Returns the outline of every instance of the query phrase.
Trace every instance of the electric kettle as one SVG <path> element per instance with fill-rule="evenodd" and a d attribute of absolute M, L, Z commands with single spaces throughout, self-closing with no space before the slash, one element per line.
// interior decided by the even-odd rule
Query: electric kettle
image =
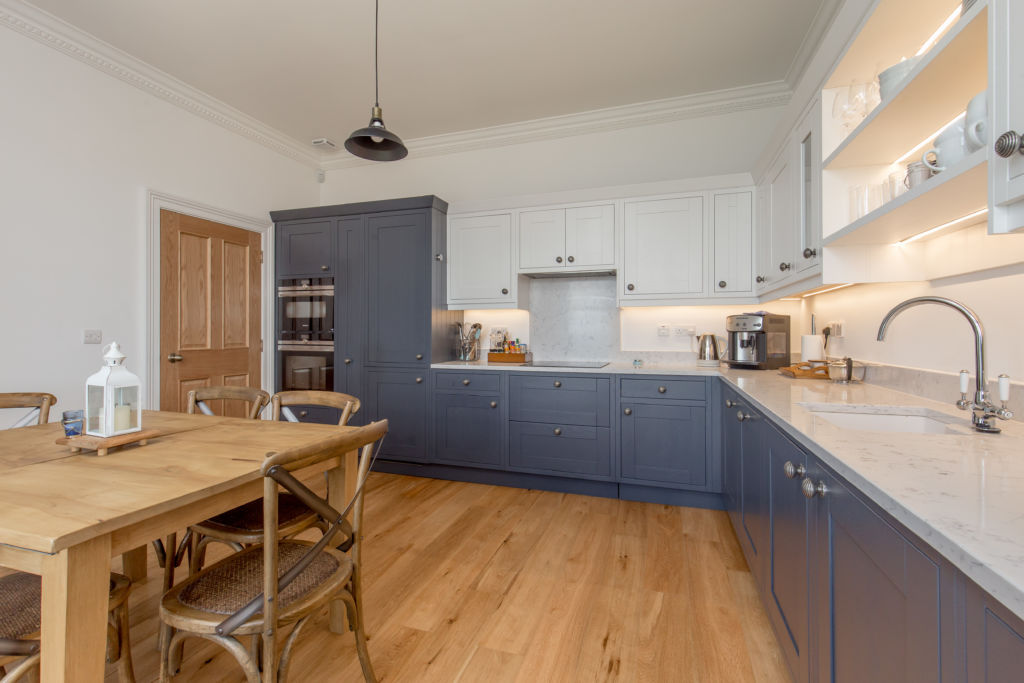
<path fill-rule="evenodd" d="M 697 365 L 703 367 L 718 367 L 724 351 L 720 350 L 718 338 L 714 334 L 706 333 L 699 336 L 697 341 L 698 351 Z"/>

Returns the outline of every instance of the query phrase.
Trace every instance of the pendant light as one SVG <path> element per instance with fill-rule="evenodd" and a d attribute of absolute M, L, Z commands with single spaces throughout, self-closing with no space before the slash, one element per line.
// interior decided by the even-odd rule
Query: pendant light
<path fill-rule="evenodd" d="M 375 0 L 375 61 L 374 65 L 375 79 L 375 103 L 371 111 L 371 118 L 368 126 L 354 131 L 345 142 L 345 148 L 355 156 L 374 161 L 392 161 L 399 160 L 407 156 L 408 150 L 398 136 L 385 128 L 382 118 L 382 112 L 379 101 L 378 37 L 379 33 L 379 0 Z"/>

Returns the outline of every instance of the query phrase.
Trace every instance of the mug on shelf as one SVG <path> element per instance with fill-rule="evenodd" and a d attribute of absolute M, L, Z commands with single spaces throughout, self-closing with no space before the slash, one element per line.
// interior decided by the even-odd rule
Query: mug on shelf
<path fill-rule="evenodd" d="M 965 129 L 966 144 L 968 153 L 976 151 L 986 146 L 987 142 L 987 91 L 983 91 L 970 100 L 966 110 Z"/>
<path fill-rule="evenodd" d="M 933 141 L 933 147 L 924 153 L 921 161 L 934 172 L 941 172 L 958 163 L 968 155 L 965 134 L 965 124 L 962 118 L 958 120 L 944 129 Z M 931 155 L 935 155 L 935 160 L 928 159 Z"/>
<path fill-rule="evenodd" d="M 913 162 L 907 165 L 907 169 L 904 181 L 904 185 L 908 191 L 924 182 L 934 174 L 932 170 L 925 162 Z"/>

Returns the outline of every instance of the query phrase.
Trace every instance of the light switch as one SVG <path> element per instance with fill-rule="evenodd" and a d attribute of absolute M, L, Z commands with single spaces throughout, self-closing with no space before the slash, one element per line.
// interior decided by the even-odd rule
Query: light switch
<path fill-rule="evenodd" d="M 98 329 L 84 329 L 82 333 L 82 344 L 102 344 L 102 330 Z"/>

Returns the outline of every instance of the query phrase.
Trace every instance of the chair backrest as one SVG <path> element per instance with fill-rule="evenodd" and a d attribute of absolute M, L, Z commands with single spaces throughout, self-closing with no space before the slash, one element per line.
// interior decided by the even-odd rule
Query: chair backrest
<path fill-rule="evenodd" d="M 338 425 L 343 426 L 347 425 L 351 417 L 357 413 L 361 406 L 360 400 L 353 396 L 339 392 L 319 391 L 284 391 L 274 394 L 271 400 L 274 421 L 280 420 L 283 412 L 289 421 L 299 421 L 293 414 L 289 417 L 290 411 L 283 411 L 284 408 L 297 405 L 310 405 L 334 408 L 342 410 Z"/>
<path fill-rule="evenodd" d="M 23 426 L 31 421 L 38 410 L 37 424 L 44 424 L 48 422 L 50 408 L 57 403 L 56 397 L 48 393 L 0 393 L 0 409 L 13 408 L 27 408 L 32 409 L 30 413 L 17 422 L 14 426 Z"/>
<path fill-rule="evenodd" d="M 276 609 L 278 593 L 290 584 L 327 546 L 339 531 L 348 525 L 347 514 L 352 511 L 352 557 L 355 564 L 359 563 L 361 551 L 363 504 L 365 483 L 375 454 L 375 450 L 388 431 L 388 420 L 382 420 L 363 427 L 346 429 L 341 433 L 302 447 L 268 455 L 261 468 L 264 479 L 264 581 L 263 592 L 221 623 L 216 630 L 219 635 L 228 635 L 254 615 L 262 611 L 265 624 L 276 630 Z M 278 494 L 282 487 L 296 496 L 330 525 L 329 529 L 296 564 L 278 578 Z M 337 509 L 299 481 L 292 473 L 334 459 L 339 467 L 344 454 L 359 450 L 359 457 L 355 493 L 342 510 Z"/>
<path fill-rule="evenodd" d="M 267 392 L 257 388 L 238 386 L 211 386 L 188 391 L 186 412 L 193 415 L 198 411 L 208 415 L 215 414 L 207 402 L 218 400 L 227 401 L 243 401 L 249 404 L 245 417 L 249 419 L 257 419 L 269 400 L 270 396 Z"/>

